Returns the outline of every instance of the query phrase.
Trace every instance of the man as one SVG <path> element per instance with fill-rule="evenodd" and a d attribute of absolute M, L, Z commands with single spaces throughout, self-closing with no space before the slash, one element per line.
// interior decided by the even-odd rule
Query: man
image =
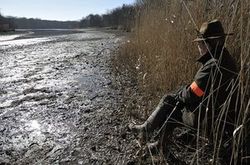
<path fill-rule="evenodd" d="M 152 132 L 158 128 L 160 128 L 158 139 L 155 143 L 151 143 L 148 147 L 155 147 L 164 149 L 164 148 L 167 143 L 167 139 L 176 127 L 182 125 L 187 125 L 196 128 L 202 123 L 206 123 L 208 127 L 208 135 L 214 132 L 213 127 L 216 125 L 223 128 L 224 118 L 220 116 L 223 113 L 229 114 L 226 122 L 228 126 L 227 128 L 233 128 L 233 124 L 235 117 L 235 105 L 230 103 L 233 95 L 235 95 L 234 87 L 237 75 L 236 63 L 224 46 L 226 36 L 231 34 L 226 34 L 222 26 L 221 22 L 217 20 L 212 21 L 203 23 L 198 34 L 198 38 L 194 40 L 198 44 L 198 48 L 201 56 L 198 60 L 202 65 L 195 76 L 193 82 L 173 94 L 169 94 L 163 97 L 155 110 L 145 122 L 141 125 L 129 125 L 129 127 L 132 131 L 141 135 L 141 139 L 145 141 Z"/>

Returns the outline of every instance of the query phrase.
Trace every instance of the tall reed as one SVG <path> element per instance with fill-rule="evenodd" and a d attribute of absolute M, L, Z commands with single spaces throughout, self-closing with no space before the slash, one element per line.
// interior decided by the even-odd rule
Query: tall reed
<path fill-rule="evenodd" d="M 235 164 L 239 159 L 242 147 L 240 147 L 249 133 L 249 110 L 250 102 L 249 98 L 250 94 L 249 90 L 250 78 L 250 74 L 249 70 L 250 64 L 250 1 L 246 0 L 170 0 L 160 0 L 156 1 L 150 0 L 137 0 L 137 20 L 135 30 L 129 41 L 122 45 L 119 53 L 115 60 L 115 65 L 118 71 L 125 73 L 132 78 L 136 83 L 140 97 L 137 103 L 142 106 L 137 106 L 135 111 L 148 116 L 150 112 L 156 105 L 162 95 L 177 88 L 182 85 L 191 83 L 198 66 L 195 61 L 198 56 L 198 51 L 195 44 L 191 41 L 196 37 L 196 30 L 198 30 L 202 22 L 217 18 L 223 23 L 226 32 L 234 32 L 233 36 L 226 39 L 226 46 L 238 62 L 239 66 L 239 81 L 232 90 L 238 90 L 239 94 L 240 102 L 239 116 L 235 125 L 235 133 L 231 140 L 235 143 L 232 154 L 231 164 Z M 214 142 L 213 165 L 219 157 L 219 150 L 222 144 L 222 135 L 219 133 L 221 126 L 216 125 L 214 129 Z M 219 118 L 222 120 L 226 118 L 228 110 L 226 103 L 224 109 Z M 197 163 L 199 158 L 197 155 Z"/>

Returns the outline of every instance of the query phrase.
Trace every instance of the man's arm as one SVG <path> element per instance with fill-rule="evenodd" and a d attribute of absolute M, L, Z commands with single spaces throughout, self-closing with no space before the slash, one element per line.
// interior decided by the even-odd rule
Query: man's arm
<path fill-rule="evenodd" d="M 213 60 L 212 61 L 202 67 L 197 73 L 194 79 L 193 83 L 185 87 L 179 92 L 178 97 L 180 101 L 186 105 L 192 106 L 201 103 L 202 99 L 207 95 L 207 91 L 209 91 L 211 84 L 211 77 L 212 77 L 214 73 L 214 69 L 216 68 L 216 62 L 217 61 Z"/>

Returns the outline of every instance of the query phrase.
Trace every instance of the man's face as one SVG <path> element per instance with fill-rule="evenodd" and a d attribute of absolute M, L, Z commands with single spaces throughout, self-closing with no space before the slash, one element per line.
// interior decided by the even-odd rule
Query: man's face
<path fill-rule="evenodd" d="M 207 53 L 209 48 L 209 45 L 203 41 L 199 41 L 201 42 L 198 42 L 198 48 L 201 56 Z"/>

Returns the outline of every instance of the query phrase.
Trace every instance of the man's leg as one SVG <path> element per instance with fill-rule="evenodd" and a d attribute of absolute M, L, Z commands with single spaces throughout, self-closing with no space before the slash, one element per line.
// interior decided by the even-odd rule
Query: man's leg
<path fill-rule="evenodd" d="M 183 119 L 182 121 L 183 113 L 182 111 L 183 107 L 184 106 L 177 103 L 174 108 L 170 111 L 170 114 L 168 114 L 166 119 L 164 123 L 159 131 L 157 137 L 154 139 L 158 141 L 158 148 L 162 148 L 163 153 L 167 153 L 167 146 L 169 143 L 169 139 L 173 134 L 174 129 L 177 127 L 182 125 L 183 123 Z"/>
<path fill-rule="evenodd" d="M 130 129 L 134 132 L 140 132 L 144 135 L 141 136 L 144 138 L 146 138 L 147 134 L 149 133 L 149 134 L 153 132 L 156 129 L 162 127 L 162 126 L 173 110 L 176 105 L 177 101 L 175 98 L 175 95 L 165 95 L 161 100 L 155 110 L 149 117 L 142 125 L 136 125 L 130 126 Z M 173 118 L 175 118 L 176 114 L 173 114 Z M 146 139 L 142 139 L 144 140 Z"/>

